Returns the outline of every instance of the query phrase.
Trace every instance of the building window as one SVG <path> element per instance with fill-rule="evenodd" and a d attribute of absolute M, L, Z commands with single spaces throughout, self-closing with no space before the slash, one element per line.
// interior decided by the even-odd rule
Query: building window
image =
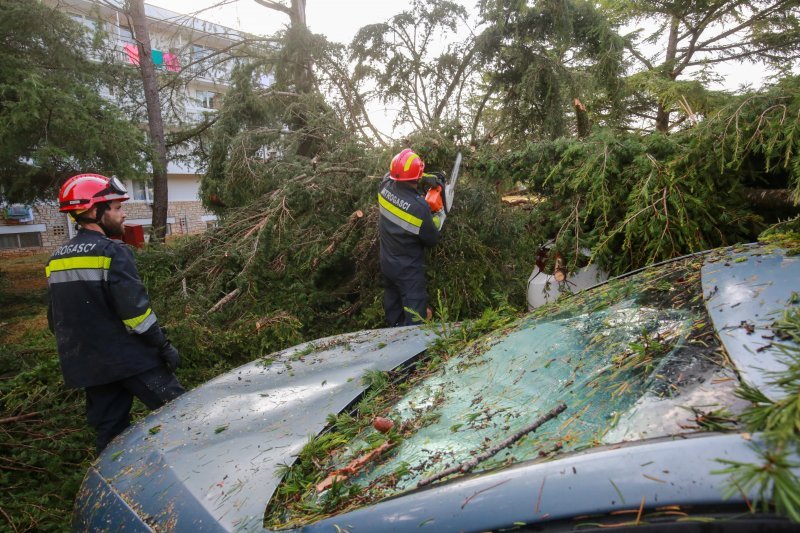
<path fill-rule="evenodd" d="M 132 31 L 129 27 L 125 26 L 118 26 L 118 37 L 121 43 L 126 44 L 136 44 L 136 41 L 134 40 Z"/>
<path fill-rule="evenodd" d="M 191 52 L 190 61 L 192 66 L 191 69 L 194 74 L 206 78 L 210 78 L 215 76 L 217 72 L 212 72 L 212 61 L 207 60 L 208 57 L 216 53 L 216 50 L 201 45 L 193 44 L 191 47 Z"/>
<path fill-rule="evenodd" d="M 76 13 L 67 13 L 74 21 L 79 23 L 87 30 L 90 35 L 94 35 L 101 27 L 101 23 L 85 15 Z"/>
<path fill-rule="evenodd" d="M 41 234 L 38 232 L 28 232 L 24 233 L 0 234 L 0 250 L 6 250 L 33 247 L 41 247 Z"/>
<path fill-rule="evenodd" d="M 201 45 L 193 44 L 191 47 L 191 58 L 192 62 L 197 62 L 201 61 L 216 51 L 212 49 Z"/>
<path fill-rule="evenodd" d="M 148 182 L 136 181 L 132 182 L 132 200 L 144 201 L 152 203 L 154 195 L 153 194 L 153 185 L 151 180 L 146 181 Z"/>
<path fill-rule="evenodd" d="M 205 109 L 219 109 L 220 99 L 220 94 L 212 91 L 200 90 L 195 90 L 195 96 L 196 100 L 199 106 Z"/>

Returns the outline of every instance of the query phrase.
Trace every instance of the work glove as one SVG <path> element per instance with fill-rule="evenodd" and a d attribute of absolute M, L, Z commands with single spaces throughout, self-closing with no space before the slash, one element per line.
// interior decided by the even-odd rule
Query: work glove
<path fill-rule="evenodd" d="M 180 365 L 181 357 L 177 349 L 167 340 L 161 347 L 159 354 L 168 369 L 173 373 Z"/>
<path fill-rule="evenodd" d="M 437 185 L 441 186 L 443 190 L 444 189 L 446 182 L 446 177 L 445 173 L 441 171 L 438 171 L 433 174 L 436 176 Z"/>
<path fill-rule="evenodd" d="M 436 226 L 437 230 L 441 230 L 443 224 L 446 218 L 446 213 L 444 209 L 442 209 L 432 214 L 433 221 L 435 226 Z"/>
<path fill-rule="evenodd" d="M 443 172 L 439 171 L 439 172 L 423 174 L 422 178 L 420 180 L 420 184 L 423 190 L 426 191 L 432 188 L 439 187 L 443 190 L 446 182 L 446 178 Z"/>
<path fill-rule="evenodd" d="M 168 342 L 166 335 L 166 330 L 157 323 L 155 323 L 147 330 L 141 334 L 141 338 L 149 345 L 153 347 L 161 347 L 164 343 Z"/>

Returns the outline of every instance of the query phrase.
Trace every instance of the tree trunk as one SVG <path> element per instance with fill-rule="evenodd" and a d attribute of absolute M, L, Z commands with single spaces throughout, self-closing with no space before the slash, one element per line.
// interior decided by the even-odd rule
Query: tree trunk
<path fill-rule="evenodd" d="M 761 189 L 748 187 L 744 189 L 746 199 L 755 207 L 763 209 L 783 209 L 798 208 L 798 204 L 793 200 L 793 189 Z"/>
<path fill-rule="evenodd" d="M 158 89 L 158 82 L 152 58 L 152 51 L 144 8 L 144 0 L 129 0 L 128 7 L 139 52 L 139 67 L 141 72 L 148 118 L 148 124 L 153 154 L 151 158 L 154 196 L 153 200 L 152 231 L 151 238 L 158 242 L 164 242 L 166 231 L 168 203 L 167 158 L 163 121 Z"/>
<path fill-rule="evenodd" d="M 306 41 L 309 34 L 306 22 L 306 0 L 291 0 L 290 7 L 276 0 L 253 0 L 260 5 L 284 13 L 290 17 L 289 37 L 287 45 L 287 55 L 293 63 L 291 82 L 294 86 L 294 90 L 301 95 L 310 94 L 314 89 L 314 80 L 311 57 L 306 46 Z M 301 135 L 296 154 L 307 157 L 313 157 L 318 149 L 318 142 L 315 137 L 306 133 Z M 289 121 L 290 128 L 295 131 L 301 131 L 306 128 L 308 121 L 306 113 L 302 108 L 298 108 L 295 115 Z"/>
<path fill-rule="evenodd" d="M 669 38 L 663 67 L 663 75 L 674 81 L 677 77 L 675 61 L 677 53 L 678 39 L 678 34 L 680 21 L 677 17 L 673 17 L 671 22 Z M 656 131 L 667 133 L 670 125 L 670 113 L 669 109 L 665 107 L 663 103 L 659 102 L 657 110 L 657 114 L 655 123 Z"/>
<path fill-rule="evenodd" d="M 575 97 L 573 104 L 576 116 L 577 130 L 578 138 L 586 138 L 591 132 L 591 126 L 589 121 L 588 114 L 585 107 L 579 99 Z"/>
<path fill-rule="evenodd" d="M 294 52 L 297 63 L 295 73 L 295 82 L 298 93 L 303 94 L 309 94 L 313 91 L 314 80 L 311 57 L 304 43 L 309 33 L 306 23 L 306 0 L 292 0 L 290 17 L 291 21 L 291 32 L 295 34 L 293 40 L 296 46 L 300 44 Z M 317 150 L 317 139 L 309 135 L 303 135 L 297 149 L 297 154 L 306 157 L 313 157 Z M 308 119 L 305 112 L 300 110 L 293 125 L 298 131 L 307 128 Z"/>

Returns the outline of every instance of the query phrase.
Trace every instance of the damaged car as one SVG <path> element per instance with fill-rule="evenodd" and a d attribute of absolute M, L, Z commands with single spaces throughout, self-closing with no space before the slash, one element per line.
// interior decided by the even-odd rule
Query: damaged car
<path fill-rule="evenodd" d="M 458 325 L 442 324 L 364 331 L 310 342 L 262 358 L 210 381 L 144 418 L 112 442 L 88 471 L 77 499 L 73 526 L 76 530 L 177 531 L 464 531 L 628 529 L 645 527 L 711 531 L 795 530 L 797 477 L 800 472 L 796 443 L 777 449 L 767 434 L 748 430 L 753 405 L 776 405 L 797 389 L 800 258 L 775 245 L 756 244 L 692 255 L 618 277 L 520 316 L 501 310 L 487 311 L 481 318 Z M 774 476 L 756 484 L 741 472 L 762 471 L 766 460 Z"/>

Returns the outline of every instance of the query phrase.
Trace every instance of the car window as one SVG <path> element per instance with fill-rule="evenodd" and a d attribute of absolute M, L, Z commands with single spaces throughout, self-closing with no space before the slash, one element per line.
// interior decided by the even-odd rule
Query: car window
<path fill-rule="evenodd" d="M 336 492 L 359 496 L 342 499 L 331 507 L 328 491 L 310 490 L 294 499 L 301 503 L 294 510 L 284 502 L 268 511 L 267 524 L 297 523 L 291 513 L 302 514 L 317 505 L 331 512 L 357 504 L 367 504 L 414 488 L 444 470 L 458 466 L 492 449 L 562 403 L 566 409 L 537 429 L 479 462 L 470 471 L 478 472 L 522 461 L 544 459 L 557 453 L 575 451 L 618 441 L 657 437 L 701 429 L 705 414 L 734 407 L 735 376 L 723 364 L 724 356 L 705 309 L 700 281 L 701 257 L 693 257 L 655 267 L 540 308 L 499 331 L 485 335 L 429 375 L 412 375 L 411 386 L 380 411 L 395 423 L 397 438 L 380 457 L 369 458 L 369 465 L 337 480 Z M 387 440 L 370 425 L 362 422 L 362 430 L 336 448 L 320 466 L 320 473 L 343 471 Z"/>

